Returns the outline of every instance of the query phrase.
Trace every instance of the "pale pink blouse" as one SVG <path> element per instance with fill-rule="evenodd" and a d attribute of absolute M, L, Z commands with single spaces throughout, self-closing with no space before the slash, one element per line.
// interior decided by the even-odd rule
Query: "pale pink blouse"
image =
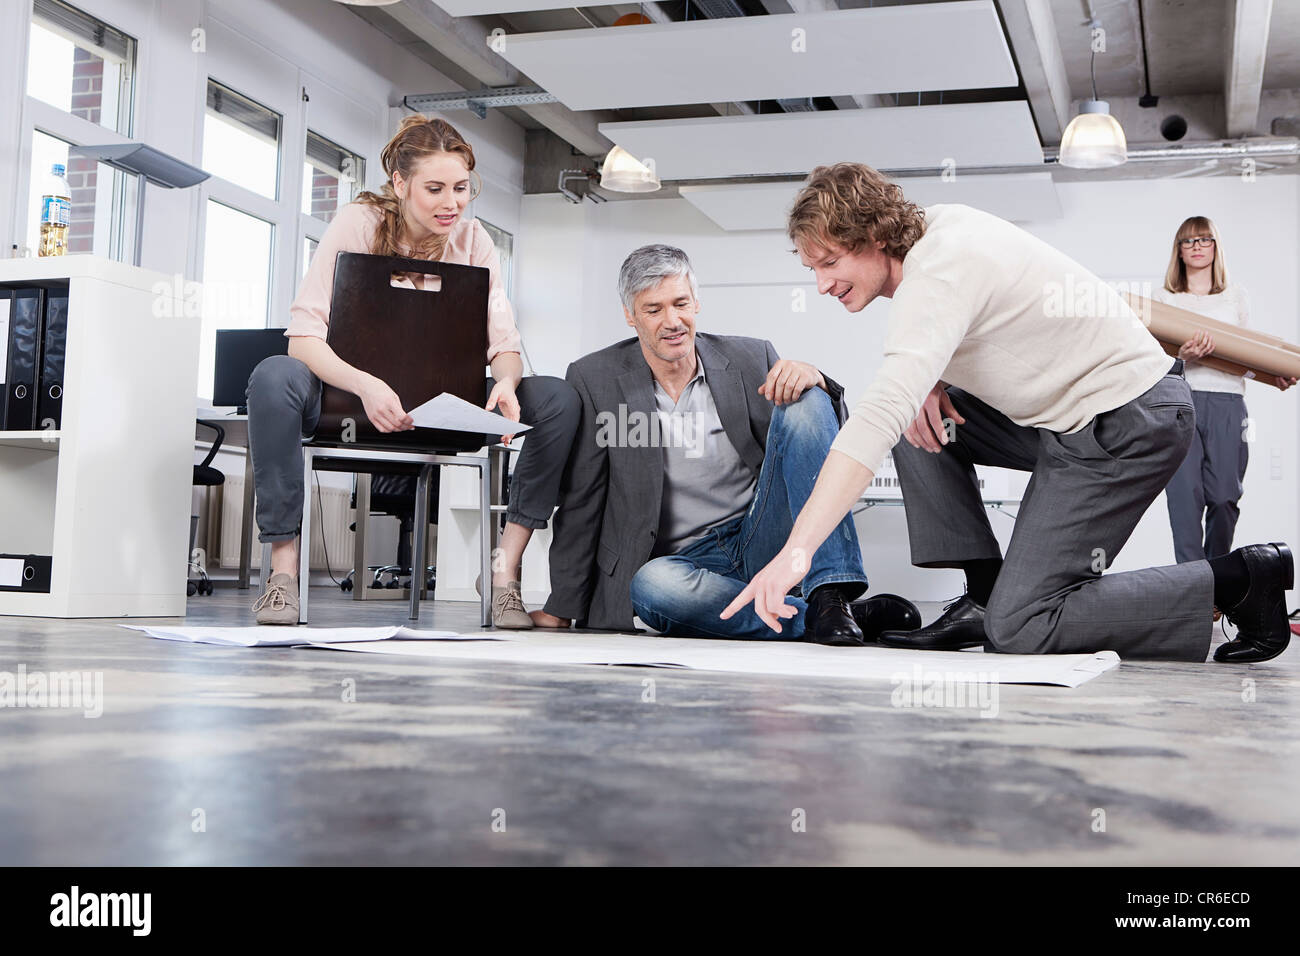
<path fill-rule="evenodd" d="M 371 242 L 382 216 L 377 206 L 354 202 L 340 209 L 322 237 L 290 310 L 291 317 L 285 336 L 314 336 L 326 340 L 336 258 L 339 252 L 369 253 Z M 453 226 L 441 261 L 485 267 L 489 270 L 488 333 L 487 363 L 503 352 L 521 352 L 521 343 L 512 308 L 502 285 L 499 259 L 492 239 L 477 218 L 462 218 Z M 416 288 L 408 276 L 393 284 Z"/>

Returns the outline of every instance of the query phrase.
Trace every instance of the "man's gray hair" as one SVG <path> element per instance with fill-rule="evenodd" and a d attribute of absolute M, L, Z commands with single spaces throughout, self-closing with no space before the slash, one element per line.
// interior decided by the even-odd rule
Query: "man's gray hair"
<path fill-rule="evenodd" d="M 635 297 L 640 293 L 654 287 L 667 278 L 685 275 L 690 285 L 692 296 L 698 300 L 698 287 L 696 278 L 688 257 L 681 249 L 663 244 L 655 244 L 641 247 L 633 251 L 623 262 L 619 276 L 619 295 L 627 312 L 632 314 Z"/>

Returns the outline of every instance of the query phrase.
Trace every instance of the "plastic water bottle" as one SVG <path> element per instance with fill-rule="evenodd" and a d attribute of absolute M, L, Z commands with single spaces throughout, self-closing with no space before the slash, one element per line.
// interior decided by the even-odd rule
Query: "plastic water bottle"
<path fill-rule="evenodd" d="M 60 256 L 65 254 L 71 209 L 70 188 L 65 176 L 64 164 L 54 163 L 46 180 L 42 199 L 39 256 Z"/>

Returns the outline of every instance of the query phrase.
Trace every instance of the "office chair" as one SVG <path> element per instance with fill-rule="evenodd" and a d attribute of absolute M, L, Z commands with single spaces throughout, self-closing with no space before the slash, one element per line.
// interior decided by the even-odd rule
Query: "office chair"
<path fill-rule="evenodd" d="M 355 549 L 354 567 L 339 585 L 344 592 L 353 591 L 355 581 L 368 569 L 372 574 L 370 589 L 397 589 L 402 587 L 401 578 L 406 575 L 414 579 L 412 552 L 412 540 L 414 531 L 416 476 L 381 472 L 376 472 L 368 476 L 358 475 L 350 502 L 354 509 L 363 509 L 368 513 L 363 515 L 359 510 L 351 529 L 361 536 Z M 364 529 L 368 516 L 389 515 L 399 520 L 398 554 L 396 564 L 365 568 L 364 563 Z M 430 486 L 430 499 L 427 506 L 429 515 L 437 515 L 439 486 L 436 474 Z M 425 566 L 426 589 L 435 587 L 435 568 Z"/>
<path fill-rule="evenodd" d="M 216 432 L 216 438 L 203 461 L 193 466 L 193 485 L 205 487 L 210 503 L 210 487 L 224 485 L 225 474 L 210 465 L 225 438 L 225 430 L 219 425 L 205 421 L 197 421 L 197 425 L 209 428 Z M 204 566 L 194 561 L 194 556 L 197 528 L 197 516 L 192 516 L 188 558 L 188 568 L 198 571 L 198 577 L 187 579 L 187 596 L 202 595 L 209 595 L 213 593 L 213 586 Z"/>

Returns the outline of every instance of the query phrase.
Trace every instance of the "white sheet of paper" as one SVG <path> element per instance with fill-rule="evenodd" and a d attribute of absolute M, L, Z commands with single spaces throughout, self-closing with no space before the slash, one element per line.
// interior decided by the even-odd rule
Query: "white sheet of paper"
<path fill-rule="evenodd" d="M 408 412 L 416 426 L 490 435 L 514 435 L 529 431 L 531 427 L 486 410 L 447 393 L 443 393 Z"/>
<path fill-rule="evenodd" d="M 291 627 L 271 625 L 261 625 L 248 627 L 119 625 L 126 628 L 141 631 L 152 637 L 180 642 L 214 644 L 228 646 L 253 647 L 317 644 L 326 645 L 337 642 L 367 642 L 391 639 L 414 640 L 463 640 L 472 638 L 448 631 L 421 630 L 398 626 L 337 628 Z"/>
<path fill-rule="evenodd" d="M 838 648 L 800 642 L 702 640 L 635 635 L 521 634 L 499 637 L 495 641 L 425 642 L 382 641 L 365 644 L 333 643 L 320 646 L 338 650 L 434 658 L 447 658 L 540 664 L 580 664 L 674 667 L 735 673 L 889 681 L 895 684 L 927 684 L 937 680 L 1008 684 L 1043 684 L 1076 687 L 1121 663 L 1118 655 L 1111 651 L 1066 655 L 996 655 L 979 652 L 929 652 L 880 647 Z"/>

